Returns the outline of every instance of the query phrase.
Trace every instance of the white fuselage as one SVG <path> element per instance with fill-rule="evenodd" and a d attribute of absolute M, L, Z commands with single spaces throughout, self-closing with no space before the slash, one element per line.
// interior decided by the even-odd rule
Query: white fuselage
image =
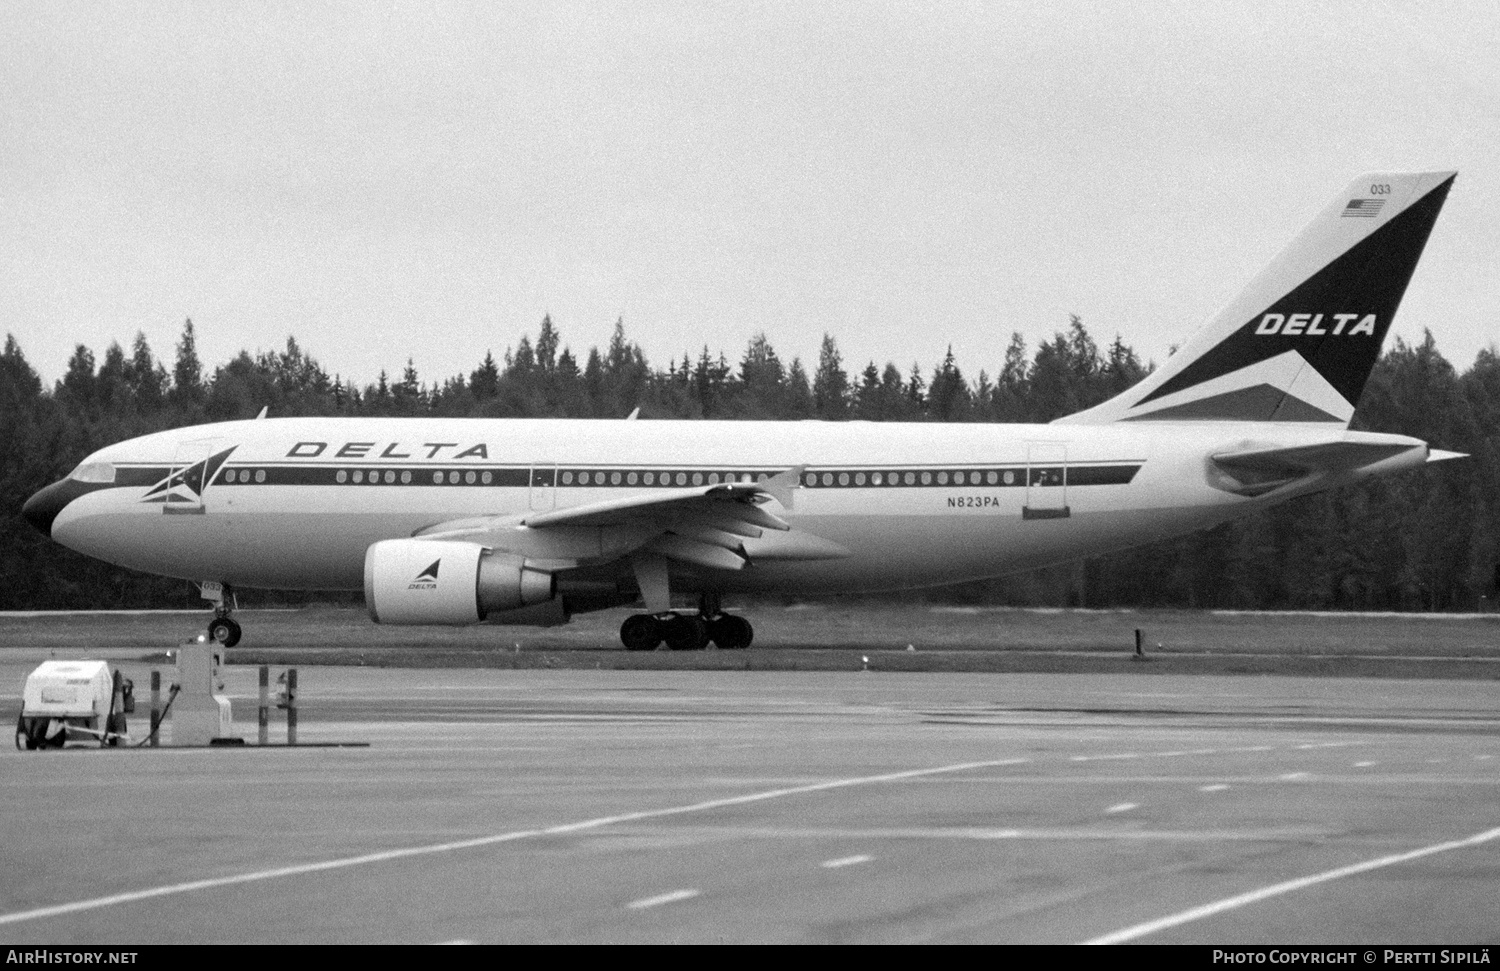
<path fill-rule="evenodd" d="M 146 572 L 253 587 L 358 590 L 369 546 L 453 520 L 547 511 L 729 478 L 762 478 L 801 468 L 790 503 L 767 506 L 794 529 L 848 550 L 838 557 L 804 558 L 776 554 L 785 532 L 745 541 L 749 567 L 711 576 L 717 590 L 835 591 L 935 585 L 987 577 L 1144 543 L 1214 524 L 1311 488 L 1284 489 L 1252 499 L 1215 486 L 1210 455 L 1250 447 L 1291 446 L 1351 437 L 1327 426 L 1238 422 L 1042 425 L 577 420 L 288 418 L 198 426 L 150 435 L 105 448 L 83 463 L 112 469 L 113 482 L 71 499 L 51 523 L 52 538 L 87 555 Z M 175 482 L 172 475 L 214 456 L 204 481 Z M 1426 459 L 1419 441 L 1380 436 L 1412 445 L 1409 466 Z M 1320 489 L 1354 477 L 1318 480 Z"/>

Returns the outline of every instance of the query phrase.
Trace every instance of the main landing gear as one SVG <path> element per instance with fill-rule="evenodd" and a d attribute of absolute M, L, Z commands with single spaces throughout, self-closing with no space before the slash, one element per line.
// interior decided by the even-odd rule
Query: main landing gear
<path fill-rule="evenodd" d="M 620 629 L 620 640 L 629 651 L 652 651 L 663 641 L 671 650 L 702 650 L 712 641 L 719 649 L 734 650 L 748 648 L 753 640 L 753 628 L 745 618 L 721 612 L 715 596 L 703 595 L 698 613 L 687 613 L 635 614 L 625 620 Z"/>
<path fill-rule="evenodd" d="M 214 616 L 207 626 L 207 636 L 210 641 L 226 647 L 234 647 L 241 639 L 241 626 L 230 617 L 236 605 L 234 594 L 229 584 L 209 581 L 198 584 L 201 596 L 214 604 Z"/>

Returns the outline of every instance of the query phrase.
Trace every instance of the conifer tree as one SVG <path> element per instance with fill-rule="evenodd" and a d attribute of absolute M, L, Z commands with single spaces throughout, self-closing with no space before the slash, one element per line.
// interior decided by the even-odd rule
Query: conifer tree
<path fill-rule="evenodd" d="M 180 405 L 196 406 L 201 405 L 204 395 L 202 380 L 202 366 L 196 350 L 196 337 L 193 323 L 189 317 L 185 322 L 181 338 L 178 343 L 172 377 L 172 390 L 174 398 Z"/>
<path fill-rule="evenodd" d="M 549 315 L 544 315 L 535 347 L 536 362 L 539 369 L 546 374 L 551 374 L 555 368 L 557 355 L 560 342 L 560 336 L 556 330 Z"/>
<path fill-rule="evenodd" d="M 849 401 L 849 379 L 842 366 L 841 356 L 834 338 L 825 332 L 820 349 L 819 361 L 812 385 L 812 391 L 816 414 L 826 420 L 839 420 L 847 417 Z"/>
<path fill-rule="evenodd" d="M 971 401 L 969 389 L 956 363 L 951 345 L 949 345 L 944 361 L 934 374 L 932 386 L 928 394 L 928 409 L 931 416 L 940 421 L 949 422 L 968 418 L 971 410 Z"/>
<path fill-rule="evenodd" d="M 144 411 L 154 412 L 161 406 L 168 379 L 164 366 L 156 362 L 143 331 L 138 331 L 134 339 L 131 360 L 126 370 L 127 382 L 134 393 L 137 407 Z"/>
<path fill-rule="evenodd" d="M 487 350 L 483 361 L 480 366 L 471 373 L 469 383 L 469 388 L 474 397 L 481 401 L 492 398 L 497 394 L 499 378 L 499 371 L 491 352 Z"/>

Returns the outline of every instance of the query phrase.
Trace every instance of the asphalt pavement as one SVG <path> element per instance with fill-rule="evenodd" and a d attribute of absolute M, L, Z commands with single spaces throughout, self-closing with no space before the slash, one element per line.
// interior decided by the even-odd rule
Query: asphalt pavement
<path fill-rule="evenodd" d="M 9 944 L 393 942 L 1114 942 L 1476 944 L 1500 937 L 1500 696 L 1494 682 L 1269 677 L 937 674 L 860 672 L 406 670 L 301 667 L 300 740 L 369 743 L 367 748 L 132 749 L 1 752 L 0 941 Z M 224 674 L 240 734 L 255 742 L 256 670 L 230 666 Z M 13 719 L 25 673 L 44 656 L 11 649 L 0 656 L 0 710 Z M 127 651 L 115 659 L 138 684 L 137 738 L 143 734 L 147 668 Z"/>

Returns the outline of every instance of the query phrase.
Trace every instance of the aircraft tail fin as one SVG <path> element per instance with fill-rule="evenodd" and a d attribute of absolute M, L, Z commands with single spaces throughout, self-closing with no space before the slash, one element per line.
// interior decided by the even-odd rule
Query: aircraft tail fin
<path fill-rule="evenodd" d="M 1157 370 L 1131 389 L 1096 407 L 1059 419 L 1059 423 L 1101 424 L 1122 421 L 1200 421 L 1315 422 L 1348 426 L 1401 299 L 1456 175 L 1451 172 L 1375 173 L 1360 176 L 1331 202 L 1245 289 Z"/>

